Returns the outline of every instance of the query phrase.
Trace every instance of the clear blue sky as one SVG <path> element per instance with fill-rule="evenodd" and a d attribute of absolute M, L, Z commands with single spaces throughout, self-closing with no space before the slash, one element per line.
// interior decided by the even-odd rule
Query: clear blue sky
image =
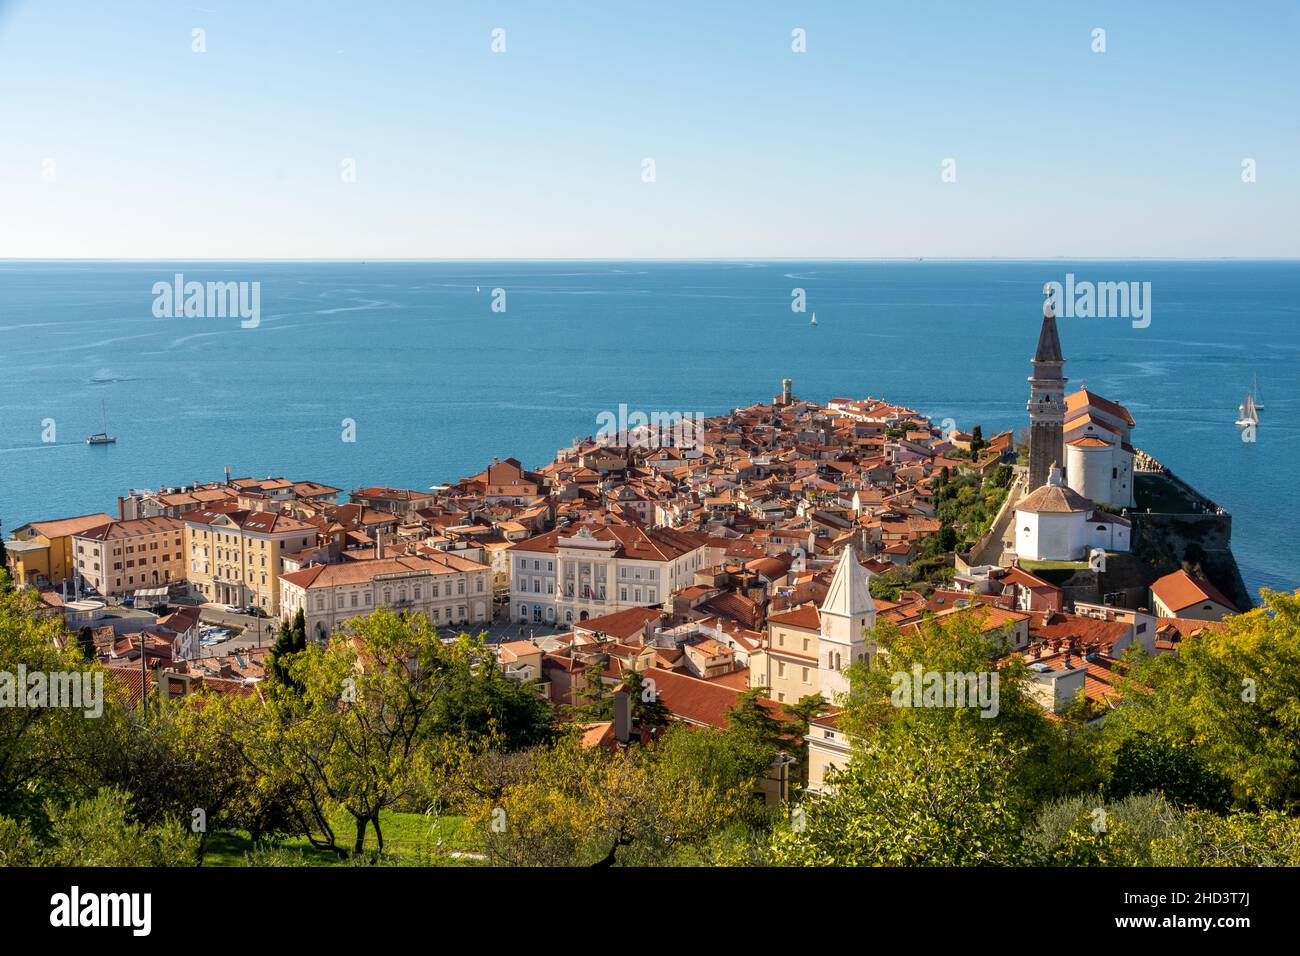
<path fill-rule="evenodd" d="M 0 257 L 312 258 L 1084 256 L 1300 257 L 1300 3 L 1290 2 L 754 2 L 586 2 L 202 0 L 199 5 L 151 0 L 0 0 Z M 807 53 L 791 52 L 791 29 L 806 29 Z M 207 53 L 190 51 L 194 27 L 206 29 Z M 956 183 L 941 183 L 941 161 L 956 159 Z M 1257 183 L 1241 183 L 1241 162 L 1257 161 Z M 506 53 L 491 52 L 491 30 L 506 30 Z M 341 181 L 343 159 L 356 159 L 357 182 Z M 1095 27 L 1106 29 L 1106 53 L 1091 51 Z M 657 182 L 641 182 L 644 158 L 655 160 Z"/>

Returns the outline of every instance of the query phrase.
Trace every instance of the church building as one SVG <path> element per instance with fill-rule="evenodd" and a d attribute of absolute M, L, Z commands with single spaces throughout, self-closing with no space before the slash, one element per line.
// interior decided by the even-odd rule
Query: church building
<path fill-rule="evenodd" d="M 1093 502 L 1066 485 L 1059 468 L 1054 466 L 1050 469 L 1047 483 L 1029 494 L 1015 505 L 1016 532 L 1015 547 L 1017 558 L 1032 560 L 1085 561 L 1093 549 L 1115 552 L 1130 551 L 1131 522 L 1127 519 L 1095 508 Z"/>
<path fill-rule="evenodd" d="M 1130 441 L 1134 421 L 1125 407 L 1082 388 L 1067 397 L 1064 428 L 1066 480 L 1069 487 L 1085 497 L 1115 507 L 1134 507 L 1133 459 L 1134 451 Z"/>
<path fill-rule="evenodd" d="M 791 705 L 803 697 L 819 693 L 832 704 L 850 688 L 844 671 L 853 663 L 868 657 L 871 651 L 865 632 L 875 627 L 875 605 L 869 591 L 870 572 L 861 566 L 851 545 L 841 552 L 827 595 L 820 606 L 810 603 L 769 616 L 767 641 L 762 650 L 750 656 L 750 686 L 767 686 L 771 699 Z"/>
<path fill-rule="evenodd" d="M 1015 554 L 1022 560 L 1085 561 L 1093 549 L 1123 553 L 1130 550 L 1131 522 L 1096 506 L 1095 501 L 1113 507 L 1133 507 L 1133 449 L 1129 442 L 1134 421 L 1126 409 L 1083 388 L 1065 398 L 1064 356 L 1061 349 L 1050 291 L 1031 368 L 1029 410 L 1030 421 L 1028 494 L 1015 505 Z"/>
<path fill-rule="evenodd" d="M 1046 485 L 1053 466 L 1063 469 L 1065 484 L 1084 498 L 1117 508 L 1134 507 L 1133 448 L 1130 442 L 1134 420 L 1126 408 L 1083 388 L 1065 397 L 1064 361 L 1054 311 L 1054 304 L 1049 291 L 1029 381 L 1032 390 L 1027 404 L 1030 420 L 1028 493 Z"/>

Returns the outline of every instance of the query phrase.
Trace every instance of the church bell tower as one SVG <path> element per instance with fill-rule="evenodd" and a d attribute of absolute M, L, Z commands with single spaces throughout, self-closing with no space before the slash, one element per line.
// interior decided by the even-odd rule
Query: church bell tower
<path fill-rule="evenodd" d="M 1047 483 L 1053 465 L 1064 465 L 1063 430 L 1065 414 L 1064 394 L 1067 380 L 1063 375 L 1064 362 L 1056 324 L 1052 284 L 1045 287 L 1044 315 L 1035 354 L 1032 360 L 1032 373 L 1028 380 L 1032 389 L 1027 407 L 1030 419 L 1028 492 Z"/>
<path fill-rule="evenodd" d="M 871 650 L 867 643 L 865 631 L 875 627 L 875 606 L 869 591 L 870 573 L 858 563 L 851 543 L 844 546 L 826 598 L 819 609 L 820 633 L 818 644 L 818 675 L 820 692 L 827 701 L 833 703 L 850 689 L 848 677 L 844 672 L 852 663 L 868 657 Z"/>

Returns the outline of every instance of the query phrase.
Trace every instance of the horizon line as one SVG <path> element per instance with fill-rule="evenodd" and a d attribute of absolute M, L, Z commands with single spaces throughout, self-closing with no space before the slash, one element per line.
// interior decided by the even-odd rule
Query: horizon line
<path fill-rule="evenodd" d="M 1088 262 L 1300 262 L 1298 256 L 1081 256 L 1055 255 L 1051 256 L 883 256 L 868 257 L 836 256 L 741 257 L 737 256 L 702 257 L 463 257 L 249 257 L 245 258 L 209 257 L 0 257 L 0 264 L 21 263 L 89 263 L 232 262 L 305 263 L 417 263 L 575 262 L 744 263 L 777 262 L 1027 262 L 1071 261 Z"/>

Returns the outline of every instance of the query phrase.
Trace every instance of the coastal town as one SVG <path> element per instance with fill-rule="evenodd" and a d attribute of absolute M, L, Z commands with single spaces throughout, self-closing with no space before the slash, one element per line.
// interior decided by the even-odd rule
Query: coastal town
<path fill-rule="evenodd" d="M 776 714 L 820 698 L 806 735 L 805 786 L 817 792 L 830 768 L 846 764 L 852 740 L 838 721 L 852 665 L 877 653 L 872 631 L 884 621 L 901 631 L 968 616 L 1030 667 L 1032 696 L 1047 714 L 1082 705 L 1096 722 L 1123 704 L 1123 655 L 1132 646 L 1167 655 L 1250 607 L 1228 549 L 1225 512 L 1134 444 L 1135 421 L 1121 401 L 1081 388 L 1069 391 L 1056 320 L 1048 307 L 1032 354 L 1024 435 L 938 426 L 918 411 L 871 395 L 809 402 L 787 378 L 771 398 L 714 417 L 619 413 L 616 424 L 558 450 L 553 461 L 532 468 L 511 457 L 487 460 L 479 473 L 429 488 L 358 487 L 347 491 L 307 477 L 225 477 L 124 493 L 104 511 L 74 516 L 41 516 L 36 488 L 29 519 L 3 542 L 12 585 L 38 594 L 42 616 L 61 618 L 138 707 L 195 693 L 248 694 L 265 678 L 273 641 L 292 624 L 322 644 L 378 609 L 423 617 L 448 641 L 461 632 L 482 635 L 502 675 L 528 684 L 566 720 L 579 720 L 586 747 L 627 748 L 652 731 L 629 701 L 628 686 L 647 687 L 669 721 L 721 729 L 746 693 Z M 761 784 L 765 801 L 783 801 L 786 777 L 774 772 Z M 583 707 L 610 694 L 607 719 L 584 719 Z"/>

